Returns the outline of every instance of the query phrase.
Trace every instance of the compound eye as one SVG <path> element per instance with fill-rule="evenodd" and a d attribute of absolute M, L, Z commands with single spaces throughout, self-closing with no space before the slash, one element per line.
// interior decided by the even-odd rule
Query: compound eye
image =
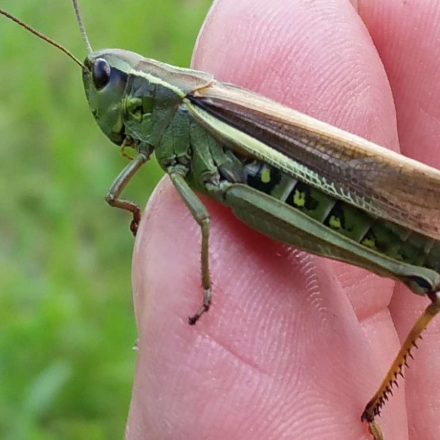
<path fill-rule="evenodd" d="M 93 68 L 93 82 L 97 90 L 101 90 L 108 84 L 110 80 L 111 70 L 109 63 L 105 60 L 99 57 L 95 62 Z"/>

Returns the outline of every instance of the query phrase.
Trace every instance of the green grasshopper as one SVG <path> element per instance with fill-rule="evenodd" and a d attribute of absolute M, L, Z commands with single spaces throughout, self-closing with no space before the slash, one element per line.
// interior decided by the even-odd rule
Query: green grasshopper
<path fill-rule="evenodd" d="M 122 191 L 136 173 L 154 153 L 161 167 L 168 175 L 201 230 L 201 262 L 203 302 L 200 308 L 188 321 L 193 325 L 210 307 L 212 298 L 209 259 L 210 215 L 196 193 L 202 193 L 229 207 L 238 218 L 257 231 L 276 240 L 318 255 L 352 264 L 403 282 L 416 294 L 427 296 L 432 301 L 413 327 L 377 392 L 366 406 L 361 418 L 366 421 L 375 440 L 384 438 L 375 420 L 379 414 L 417 339 L 440 309 L 440 227 L 439 223 L 440 177 L 439 171 L 236 86 L 216 81 L 209 73 L 171 66 L 125 50 L 92 50 L 84 29 L 77 2 L 73 0 L 76 15 L 89 52 L 83 64 L 62 46 L 0 9 L 0 13 L 65 53 L 81 66 L 85 91 L 90 108 L 100 128 L 111 141 L 122 148 L 130 147 L 138 154 L 113 182 L 106 199 L 110 205 L 130 212 L 132 216 L 130 228 L 135 235 L 141 218 L 140 208 L 133 202 L 121 198 Z"/>

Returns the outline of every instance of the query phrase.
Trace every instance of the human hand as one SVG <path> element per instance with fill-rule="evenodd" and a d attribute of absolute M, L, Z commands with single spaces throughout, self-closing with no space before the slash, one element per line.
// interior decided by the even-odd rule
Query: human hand
<path fill-rule="evenodd" d="M 234 218 L 229 210 L 203 198 L 212 217 L 210 251 L 214 298 L 211 309 L 194 328 L 187 325 L 187 317 L 196 311 L 201 301 L 200 272 L 200 230 L 170 184 L 165 179 L 155 193 L 138 232 L 134 262 L 135 307 L 139 332 L 139 358 L 129 421 L 127 439 L 299 439 L 370 439 L 366 426 L 359 421 L 364 405 L 376 390 L 398 350 L 402 338 L 427 304 L 402 286 L 359 269 L 319 258 L 285 247 L 248 229 Z M 399 150 L 398 135 L 402 153 L 440 168 L 437 119 L 439 90 L 438 21 L 439 3 L 390 0 L 386 2 L 357 1 L 359 16 L 349 2 L 284 0 L 218 0 L 205 25 L 194 59 L 195 68 L 212 72 L 219 79 L 245 87 L 392 149 Z M 402 386 L 388 404 L 379 420 L 387 440 L 409 438 L 420 439 L 436 438 L 440 427 L 436 406 L 440 401 L 440 375 L 432 373 L 439 370 L 440 356 L 433 335 L 440 327 L 436 321 L 428 332 L 406 376 L 406 402 Z M 399 130 L 397 137 L 396 112 Z"/>

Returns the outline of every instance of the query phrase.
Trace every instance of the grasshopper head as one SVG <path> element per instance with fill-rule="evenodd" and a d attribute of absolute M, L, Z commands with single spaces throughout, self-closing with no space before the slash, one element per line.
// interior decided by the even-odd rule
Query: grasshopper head
<path fill-rule="evenodd" d="M 125 138 L 125 134 L 123 118 L 124 114 L 124 100 L 127 83 L 130 71 L 132 71 L 142 58 L 141 56 L 133 52 L 115 49 L 105 50 L 90 53 L 84 61 L 83 76 L 83 82 L 88 102 L 93 115 L 101 129 L 108 138 L 117 145 L 121 145 Z"/>

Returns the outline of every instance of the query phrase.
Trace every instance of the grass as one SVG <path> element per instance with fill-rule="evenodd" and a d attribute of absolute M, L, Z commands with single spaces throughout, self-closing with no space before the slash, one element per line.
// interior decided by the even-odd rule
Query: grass
<path fill-rule="evenodd" d="M 88 109 L 78 67 L 67 58 L 2 18 L 0 22 L 0 131 L 1 135 L 0 162 L 0 438 L 7 440 L 86 439 L 122 439 L 128 409 L 136 353 L 131 349 L 137 337 L 132 309 L 130 270 L 133 241 L 128 230 L 129 216 L 107 207 L 103 198 L 112 180 L 126 163 L 112 144 L 101 134 Z M 93 47 L 121 47 L 174 64 L 188 66 L 196 36 L 210 4 L 209 0 L 82 0 L 82 10 Z M 1 5 L 28 23 L 65 45 L 82 59 L 86 53 L 69 1 L 22 0 Z M 128 196 L 144 204 L 162 173 L 153 162 L 142 171 L 128 191 Z"/>

